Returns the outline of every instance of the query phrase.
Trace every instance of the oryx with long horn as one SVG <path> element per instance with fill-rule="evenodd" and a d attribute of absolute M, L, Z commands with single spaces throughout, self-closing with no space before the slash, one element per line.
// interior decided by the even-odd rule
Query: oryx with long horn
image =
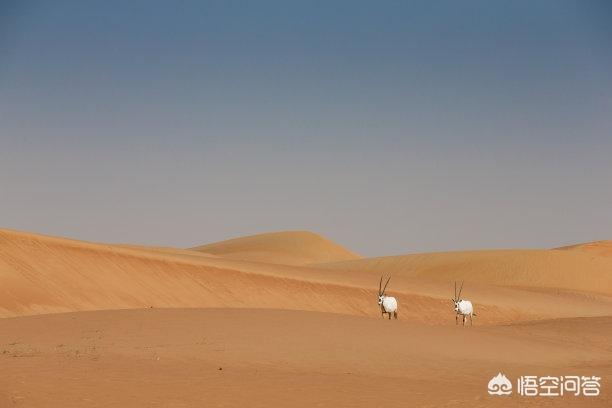
<path fill-rule="evenodd" d="M 391 276 L 389 276 L 383 288 L 382 285 L 383 276 L 381 276 L 379 284 L 378 297 L 378 304 L 380 305 L 382 318 L 384 318 L 385 313 L 388 314 L 388 318 L 391 319 L 392 314 L 395 319 L 399 318 L 398 317 L 398 305 L 397 301 L 394 297 L 385 295 L 385 291 L 390 280 Z"/>
<path fill-rule="evenodd" d="M 469 315 L 470 321 L 470 325 L 474 324 L 472 318 L 477 315 L 474 312 L 472 304 L 469 300 L 465 300 L 461 299 L 461 295 L 463 286 L 463 280 L 458 294 L 457 291 L 457 282 L 455 282 L 455 294 L 452 300 L 454 304 L 454 309 L 456 313 L 456 324 L 458 324 L 458 317 L 462 316 L 463 325 L 465 325 L 466 320 Z"/>

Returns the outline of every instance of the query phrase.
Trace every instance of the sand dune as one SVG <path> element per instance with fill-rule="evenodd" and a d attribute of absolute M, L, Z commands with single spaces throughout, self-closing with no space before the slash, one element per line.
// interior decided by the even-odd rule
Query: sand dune
<path fill-rule="evenodd" d="M 235 261 L 225 261 L 194 253 L 176 252 L 98 244 L 12 231 L 2 230 L 0 236 L 0 316 L 10 316 L 84 310 L 160 307 L 256 307 L 331 311 L 335 309 L 362 314 L 367 308 L 365 301 L 353 302 L 361 296 L 361 289 L 331 285 L 314 281 L 304 281 L 290 278 L 290 271 L 278 276 L 272 273 L 260 274 L 235 268 Z M 254 269 L 261 270 L 265 265 L 254 264 Z M 336 296 L 346 292 L 347 296 Z"/>
<path fill-rule="evenodd" d="M 269 233 L 237 238 L 215 243 L 199 246 L 192 249 L 205 253 L 222 256 L 231 259 L 291 265 L 304 265 L 315 263 L 341 261 L 361 258 L 360 256 L 349 250 L 317 234 L 306 231 L 286 231 L 282 232 Z"/>
<path fill-rule="evenodd" d="M 612 259 L 579 250 L 489 250 L 487 251 L 476 251 L 431 253 L 373 258 L 315 265 L 319 267 L 349 271 L 360 270 L 390 273 L 397 275 L 417 278 L 424 277 L 450 280 L 466 280 L 473 284 L 480 283 L 501 286 L 512 286 L 577 290 L 612 295 Z"/>
<path fill-rule="evenodd" d="M 414 256 L 358 260 L 310 267 L 243 261 L 181 249 L 99 244 L 0 229 L 0 316 L 17 316 L 34 314 L 91 310 L 166 307 L 270 308 L 327 312 L 365 316 L 380 316 L 375 298 L 380 271 L 393 272 L 393 280 L 389 290 L 403 304 L 409 304 L 421 312 L 408 315 L 400 309 L 400 318 L 431 325 L 455 324 L 450 303 L 453 279 L 467 279 L 466 292 L 479 310 L 478 325 L 563 317 L 612 315 L 612 298 L 606 295 L 609 279 L 599 262 L 585 261 L 583 255 L 560 251 L 550 251 L 567 257 L 582 274 L 570 281 L 570 267 L 554 256 L 542 259 L 537 251 L 503 251 L 499 253 L 485 253 L 485 263 L 481 253 L 430 254 Z M 506 279 L 513 264 L 517 267 L 517 277 Z M 598 279 L 602 281 L 599 287 L 592 286 Z M 411 269 L 416 263 L 421 269 Z M 565 280 L 558 279 L 560 271 Z M 609 258 L 603 263 L 609 265 Z"/>
<path fill-rule="evenodd" d="M 612 241 L 607 240 L 605 241 L 597 241 L 569 246 L 557 248 L 555 248 L 559 250 L 578 251 L 590 253 L 595 255 L 608 257 L 612 257 Z"/>

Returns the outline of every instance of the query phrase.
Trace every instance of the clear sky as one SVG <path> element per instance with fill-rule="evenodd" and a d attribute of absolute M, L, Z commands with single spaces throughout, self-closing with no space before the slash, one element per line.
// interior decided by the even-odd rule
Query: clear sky
<path fill-rule="evenodd" d="M 368 256 L 424 251 L 511 247 L 547 247 L 612 237 L 612 5 L 605 1 L 274 1 L 0 1 L 0 226 L 97 241 L 187 246 L 265 231 L 300 229 L 316 231 Z"/>

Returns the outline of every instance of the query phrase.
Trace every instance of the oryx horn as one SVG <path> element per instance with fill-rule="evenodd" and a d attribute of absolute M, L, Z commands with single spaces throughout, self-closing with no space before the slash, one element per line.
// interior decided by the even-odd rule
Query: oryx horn
<path fill-rule="evenodd" d="M 384 294 L 387 286 L 390 280 L 391 276 L 389 276 L 386 282 L 381 294 Z"/>

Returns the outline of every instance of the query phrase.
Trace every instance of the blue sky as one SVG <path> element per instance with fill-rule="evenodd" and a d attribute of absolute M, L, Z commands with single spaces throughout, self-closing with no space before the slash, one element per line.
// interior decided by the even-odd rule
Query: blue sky
<path fill-rule="evenodd" d="M 612 7 L 603 1 L 286 2 L 178 1 L 57 1 L 0 2 L 0 226 L 92 240 L 185 246 L 259 232 L 290 229 L 314 230 L 367 255 L 476 248 L 545 247 L 612 237 L 612 133 Z"/>

